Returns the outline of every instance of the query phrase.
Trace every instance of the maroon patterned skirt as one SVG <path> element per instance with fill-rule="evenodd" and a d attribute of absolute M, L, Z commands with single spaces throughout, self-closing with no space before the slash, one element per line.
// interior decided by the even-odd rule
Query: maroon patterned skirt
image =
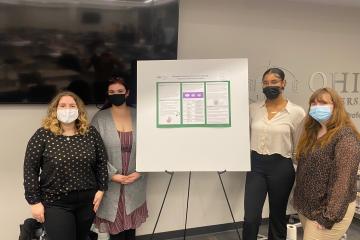
<path fill-rule="evenodd" d="M 125 202 L 124 189 L 127 185 L 120 185 L 120 195 L 118 203 L 118 209 L 114 223 L 98 217 L 95 218 L 94 223 L 100 232 L 106 232 L 113 235 L 117 234 L 120 232 L 130 229 L 134 229 L 138 228 L 141 224 L 145 222 L 148 215 L 148 211 L 146 202 L 138 208 L 129 214 L 126 213 Z M 119 132 L 119 136 L 121 140 L 122 156 L 122 166 L 123 170 L 122 174 L 127 175 L 132 145 L 132 132 Z"/>

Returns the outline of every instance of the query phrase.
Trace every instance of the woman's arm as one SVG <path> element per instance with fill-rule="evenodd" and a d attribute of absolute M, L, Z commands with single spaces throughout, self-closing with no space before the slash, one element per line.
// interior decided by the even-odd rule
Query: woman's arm
<path fill-rule="evenodd" d="M 31 211 L 32 215 L 38 222 L 42 223 L 45 221 L 44 216 L 44 207 L 41 201 L 41 192 L 40 188 L 39 179 L 43 153 L 45 149 L 45 143 L 44 139 L 46 133 L 44 129 L 39 129 L 31 138 L 28 143 L 25 155 L 23 170 L 24 182 L 25 193 L 25 197 L 27 201 L 31 206 Z"/>
<path fill-rule="evenodd" d="M 296 153 L 296 148 L 304 128 L 304 124 L 306 119 L 306 115 L 305 111 L 301 108 L 298 113 L 293 120 L 293 128 L 291 136 L 292 144 L 292 158 L 294 163 L 296 163 L 295 159 Z"/>
<path fill-rule="evenodd" d="M 96 129 L 95 128 L 93 129 L 94 133 L 95 146 L 96 154 L 96 174 L 98 186 L 99 191 L 106 191 L 108 187 L 108 159 L 103 141 L 100 135 Z"/>
<path fill-rule="evenodd" d="M 24 163 L 23 168 L 23 172 L 24 182 L 23 182 L 25 190 L 25 198 L 29 204 L 35 204 L 41 202 L 41 193 L 39 179 L 43 153 L 45 149 L 45 143 L 44 139 L 46 134 L 44 129 L 38 129 L 35 133 L 31 138 L 28 143 L 25 155 Z"/>
<path fill-rule="evenodd" d="M 317 222 L 326 228 L 331 229 L 334 224 L 341 221 L 345 215 L 348 207 L 347 196 L 350 192 L 354 191 L 352 182 L 356 176 L 360 159 L 360 148 L 359 141 L 355 135 L 347 129 L 345 133 L 340 138 L 335 147 L 335 162 L 336 166 L 329 183 L 328 195 L 327 200 L 327 204 L 322 211 L 322 213 Z"/>
<path fill-rule="evenodd" d="M 108 181 L 112 181 L 114 175 L 118 173 L 118 169 L 115 168 L 112 164 L 107 161 L 108 180 Z M 97 115 L 96 113 L 91 122 L 91 125 L 95 127 L 95 128 L 98 132 L 101 138 L 100 131 L 100 126 L 98 117 L 98 113 Z"/>

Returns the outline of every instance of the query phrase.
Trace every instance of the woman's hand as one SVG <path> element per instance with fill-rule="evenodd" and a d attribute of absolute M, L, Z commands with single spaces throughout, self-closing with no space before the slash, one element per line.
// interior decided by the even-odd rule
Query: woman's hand
<path fill-rule="evenodd" d="M 36 204 L 31 205 L 31 211 L 33 218 L 37 220 L 38 222 L 43 223 L 44 223 L 45 220 L 44 213 L 45 212 L 43 204 L 41 202 Z"/>
<path fill-rule="evenodd" d="M 121 184 L 125 184 L 126 179 L 127 181 L 128 176 L 122 175 L 120 174 L 116 174 L 112 176 L 111 180 L 114 182 L 116 182 Z"/>
<path fill-rule="evenodd" d="M 103 191 L 97 191 L 94 197 L 93 203 L 94 205 L 94 209 L 93 207 L 94 212 L 97 212 L 99 206 L 103 197 L 104 193 Z"/>
<path fill-rule="evenodd" d="M 315 222 L 316 225 L 319 230 L 324 230 L 325 228 L 325 227 L 317 222 Z"/>
<path fill-rule="evenodd" d="M 126 179 L 124 184 L 130 184 L 134 182 L 141 177 L 140 173 L 136 172 L 133 173 L 128 175 L 127 178 L 128 179 Z"/>

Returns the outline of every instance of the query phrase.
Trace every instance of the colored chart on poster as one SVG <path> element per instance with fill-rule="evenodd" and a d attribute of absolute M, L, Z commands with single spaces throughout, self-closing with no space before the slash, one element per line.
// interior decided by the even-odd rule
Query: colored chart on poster
<path fill-rule="evenodd" d="M 213 81 L 207 82 L 157 82 L 157 127 L 162 128 L 191 127 L 231 127 L 230 100 L 230 81 Z"/>

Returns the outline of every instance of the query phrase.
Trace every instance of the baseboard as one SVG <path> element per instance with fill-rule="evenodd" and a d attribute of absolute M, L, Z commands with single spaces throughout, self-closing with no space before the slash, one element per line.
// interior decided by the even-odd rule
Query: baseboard
<path fill-rule="evenodd" d="M 227 231 L 234 230 L 235 228 L 233 223 L 225 223 L 227 224 L 222 224 L 206 226 L 202 227 L 192 228 L 187 229 L 187 236 L 192 236 L 196 235 L 209 234 Z M 157 240 L 166 240 L 175 238 L 179 238 L 183 237 L 184 233 L 184 232 L 183 228 L 182 230 L 178 230 L 165 232 L 157 233 L 154 234 L 154 239 Z M 139 240 L 151 240 L 151 234 L 147 234 L 145 235 L 137 236 L 136 239 Z M 243 221 L 239 222 L 235 222 L 237 223 L 235 224 L 238 229 L 242 228 L 243 224 Z M 354 217 L 352 222 L 360 225 L 360 219 L 355 217 Z M 269 220 L 268 218 L 264 218 L 263 220 L 262 218 L 262 224 L 268 224 Z"/>
<path fill-rule="evenodd" d="M 235 230 L 235 228 L 234 223 L 227 223 L 225 224 L 220 224 L 207 226 L 192 228 L 188 228 L 187 231 L 186 235 L 189 236 L 193 236 L 198 235 L 215 233 L 233 230 Z M 154 239 L 157 240 L 166 240 L 175 238 L 179 238 L 183 237 L 184 233 L 184 232 L 183 228 L 182 230 L 178 230 L 165 232 L 157 233 L 154 234 Z M 151 234 L 145 234 L 147 235 L 136 236 L 137 240 L 151 240 Z M 235 224 L 238 229 L 242 228 L 243 224 L 243 220 Z M 262 220 L 262 224 L 266 224 L 270 221 L 269 220 L 268 218 L 263 218 Z"/>
<path fill-rule="evenodd" d="M 233 223 L 225 223 L 227 224 L 222 224 L 206 226 L 202 227 L 191 228 L 187 229 L 186 235 L 189 236 L 199 235 L 204 234 L 209 234 L 213 233 L 227 231 L 236 229 Z M 184 230 L 174 230 L 176 231 L 172 231 L 157 233 L 154 234 L 154 239 L 159 240 L 166 240 L 174 238 L 178 238 L 183 237 L 184 233 Z M 151 234 L 147 234 L 145 235 L 137 236 L 137 240 L 151 240 Z M 243 224 L 243 222 L 236 222 L 236 226 L 237 228 L 241 228 Z"/>
<path fill-rule="evenodd" d="M 206 226 L 202 227 L 192 228 L 187 229 L 187 236 L 191 236 L 221 232 L 232 230 L 235 230 L 235 224 L 238 229 L 242 228 L 243 224 L 243 221 L 239 221 L 241 222 L 236 222 L 236 224 L 232 223 L 221 224 L 215 225 Z M 159 240 L 166 240 L 174 238 L 178 238 L 183 237 L 184 234 L 184 230 L 174 230 L 176 231 L 171 231 L 159 233 L 155 233 L 154 235 L 154 239 Z M 137 236 L 137 240 L 151 240 L 151 234 L 147 234 L 145 235 Z M 262 223 L 265 224 L 269 222 L 268 218 L 264 218 L 266 219 L 262 219 Z"/>

